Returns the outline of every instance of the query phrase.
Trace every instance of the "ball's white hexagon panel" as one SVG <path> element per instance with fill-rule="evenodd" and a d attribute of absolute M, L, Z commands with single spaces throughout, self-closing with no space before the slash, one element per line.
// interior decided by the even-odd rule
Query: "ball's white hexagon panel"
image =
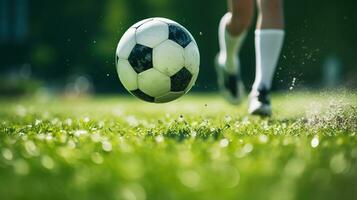
<path fill-rule="evenodd" d="M 180 97 L 186 93 L 183 92 L 170 92 L 162 96 L 155 98 L 155 102 L 158 103 L 164 103 L 172 101 L 179 98 Z"/>
<path fill-rule="evenodd" d="M 117 63 L 117 70 L 119 77 L 120 80 L 125 88 L 130 91 L 132 90 L 136 90 L 138 88 L 137 79 L 138 75 L 137 74 L 131 66 L 129 62 L 127 60 L 123 59 L 119 59 Z"/>
<path fill-rule="evenodd" d="M 158 17 L 153 18 L 156 20 L 159 20 L 168 24 L 178 24 L 178 23 L 172 20 L 166 18 Z"/>
<path fill-rule="evenodd" d="M 153 48 L 162 42 L 168 39 L 169 32 L 168 25 L 165 23 L 159 20 L 150 20 L 139 27 L 136 31 L 136 41 L 137 43 L 148 47 Z"/>
<path fill-rule="evenodd" d="M 198 48 L 195 42 L 192 41 L 184 50 L 185 64 L 185 66 L 193 75 L 198 74 L 199 70 L 200 60 L 200 56 Z"/>
<path fill-rule="evenodd" d="M 155 18 L 146 18 L 148 19 L 144 19 L 138 22 L 131 26 L 133 28 L 137 28 L 144 24 L 145 23 L 154 19 Z"/>
<path fill-rule="evenodd" d="M 184 55 L 184 49 L 178 44 L 171 40 L 166 40 L 166 41 L 162 43 L 158 46 L 154 48 L 153 53 L 153 64 L 154 68 L 155 68 L 161 72 L 167 74 L 165 75 L 171 76 L 178 72 L 182 67 L 184 67 L 185 62 Z"/>
<path fill-rule="evenodd" d="M 117 46 L 116 53 L 117 56 L 122 59 L 128 59 L 129 56 L 136 43 L 135 34 L 135 28 L 129 28 L 124 34 L 120 40 Z"/>
<path fill-rule="evenodd" d="M 138 75 L 138 88 L 143 92 L 150 96 L 155 97 L 161 96 L 169 92 L 171 86 L 170 79 L 171 78 L 166 75 L 153 68 L 143 72 Z"/>

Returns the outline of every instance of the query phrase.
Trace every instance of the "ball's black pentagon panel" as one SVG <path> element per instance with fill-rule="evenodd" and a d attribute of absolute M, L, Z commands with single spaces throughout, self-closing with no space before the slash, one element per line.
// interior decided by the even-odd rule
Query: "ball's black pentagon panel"
<path fill-rule="evenodd" d="M 169 39 L 174 41 L 184 48 L 189 44 L 192 40 L 189 34 L 184 29 L 177 25 L 173 24 L 169 24 Z"/>
<path fill-rule="evenodd" d="M 130 91 L 132 94 L 141 99 L 148 102 L 155 102 L 155 98 L 148 95 L 143 92 L 139 89 L 131 91 Z"/>
<path fill-rule="evenodd" d="M 129 62 L 133 68 L 137 73 L 140 73 L 144 71 L 153 67 L 152 60 L 152 48 L 151 48 L 138 44 L 137 43 L 131 52 L 128 59 Z"/>
<path fill-rule="evenodd" d="M 174 75 L 170 77 L 171 81 L 171 91 L 176 92 L 183 91 L 186 89 L 190 82 L 192 78 L 192 74 L 184 67 Z"/>

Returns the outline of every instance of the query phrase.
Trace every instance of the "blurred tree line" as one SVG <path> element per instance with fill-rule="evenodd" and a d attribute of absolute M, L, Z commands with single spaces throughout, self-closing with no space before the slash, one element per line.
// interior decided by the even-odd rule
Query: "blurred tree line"
<path fill-rule="evenodd" d="M 24 65 L 29 67 L 33 78 L 41 80 L 51 87 L 62 87 L 75 76 L 86 76 L 94 85 L 94 90 L 98 92 L 118 92 L 123 90 L 118 80 L 114 63 L 114 56 L 117 43 L 126 29 L 136 22 L 145 18 L 158 16 L 170 18 L 182 24 L 190 30 L 199 45 L 201 56 L 200 74 L 195 89 L 197 91 L 210 91 L 216 89 L 216 80 L 213 65 L 213 60 L 218 50 L 217 33 L 217 28 L 220 18 L 226 11 L 226 1 L 208 0 L 204 1 L 180 0 L 69 0 L 53 1 L 37 0 L 33 1 L 19 0 L 9 2 L 27 3 L 27 14 L 28 28 L 25 39 L 20 41 L 4 40 L 0 41 L 1 53 L 0 69 L 1 75 L 5 75 L 12 71 L 20 70 Z M 278 89 L 287 89 L 295 84 L 305 86 L 320 87 L 325 76 L 326 66 L 337 68 L 334 72 L 340 84 L 350 87 L 356 88 L 357 58 L 357 15 L 355 11 L 357 2 L 352 0 L 337 1 L 309 0 L 298 1 L 285 1 L 286 31 L 286 38 L 274 85 Z M 249 88 L 254 79 L 254 23 L 241 52 L 243 78 Z M 330 57 L 334 62 L 328 62 Z"/>

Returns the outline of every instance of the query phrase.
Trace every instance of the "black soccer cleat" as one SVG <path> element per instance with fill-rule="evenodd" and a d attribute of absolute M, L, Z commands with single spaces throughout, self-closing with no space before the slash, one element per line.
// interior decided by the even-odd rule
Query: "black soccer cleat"
<path fill-rule="evenodd" d="M 240 77 L 240 73 L 238 71 L 236 72 L 228 72 L 226 69 L 224 64 L 219 62 L 218 57 L 218 55 L 215 62 L 216 74 L 217 72 L 218 86 L 220 91 L 225 99 L 232 104 L 236 104 L 240 103 L 244 95 L 244 87 Z"/>
<path fill-rule="evenodd" d="M 269 90 L 264 87 L 262 89 L 256 90 L 252 90 L 252 91 L 249 96 L 249 105 L 248 112 L 253 115 L 266 116 L 271 116 L 272 112 L 271 104 L 269 94 Z"/>

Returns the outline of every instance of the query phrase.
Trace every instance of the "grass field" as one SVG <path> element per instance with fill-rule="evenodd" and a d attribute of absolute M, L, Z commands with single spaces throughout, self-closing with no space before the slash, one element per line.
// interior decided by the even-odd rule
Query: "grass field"
<path fill-rule="evenodd" d="M 309 199 L 357 199 L 357 92 L 342 91 L 338 92 L 293 92 L 275 95 L 273 99 L 274 107 L 274 116 L 269 119 L 247 116 L 245 103 L 237 107 L 226 104 L 218 95 L 189 95 L 173 103 L 157 105 L 142 102 L 130 97 L 104 97 L 73 99 L 49 97 L 36 97 L 16 99 L 6 98 L 0 99 L 0 199 L 49 199 L 53 200 L 78 199 L 116 199 L 131 200 L 158 199 L 162 200 L 179 199 L 272 199 L 276 200 Z"/>

